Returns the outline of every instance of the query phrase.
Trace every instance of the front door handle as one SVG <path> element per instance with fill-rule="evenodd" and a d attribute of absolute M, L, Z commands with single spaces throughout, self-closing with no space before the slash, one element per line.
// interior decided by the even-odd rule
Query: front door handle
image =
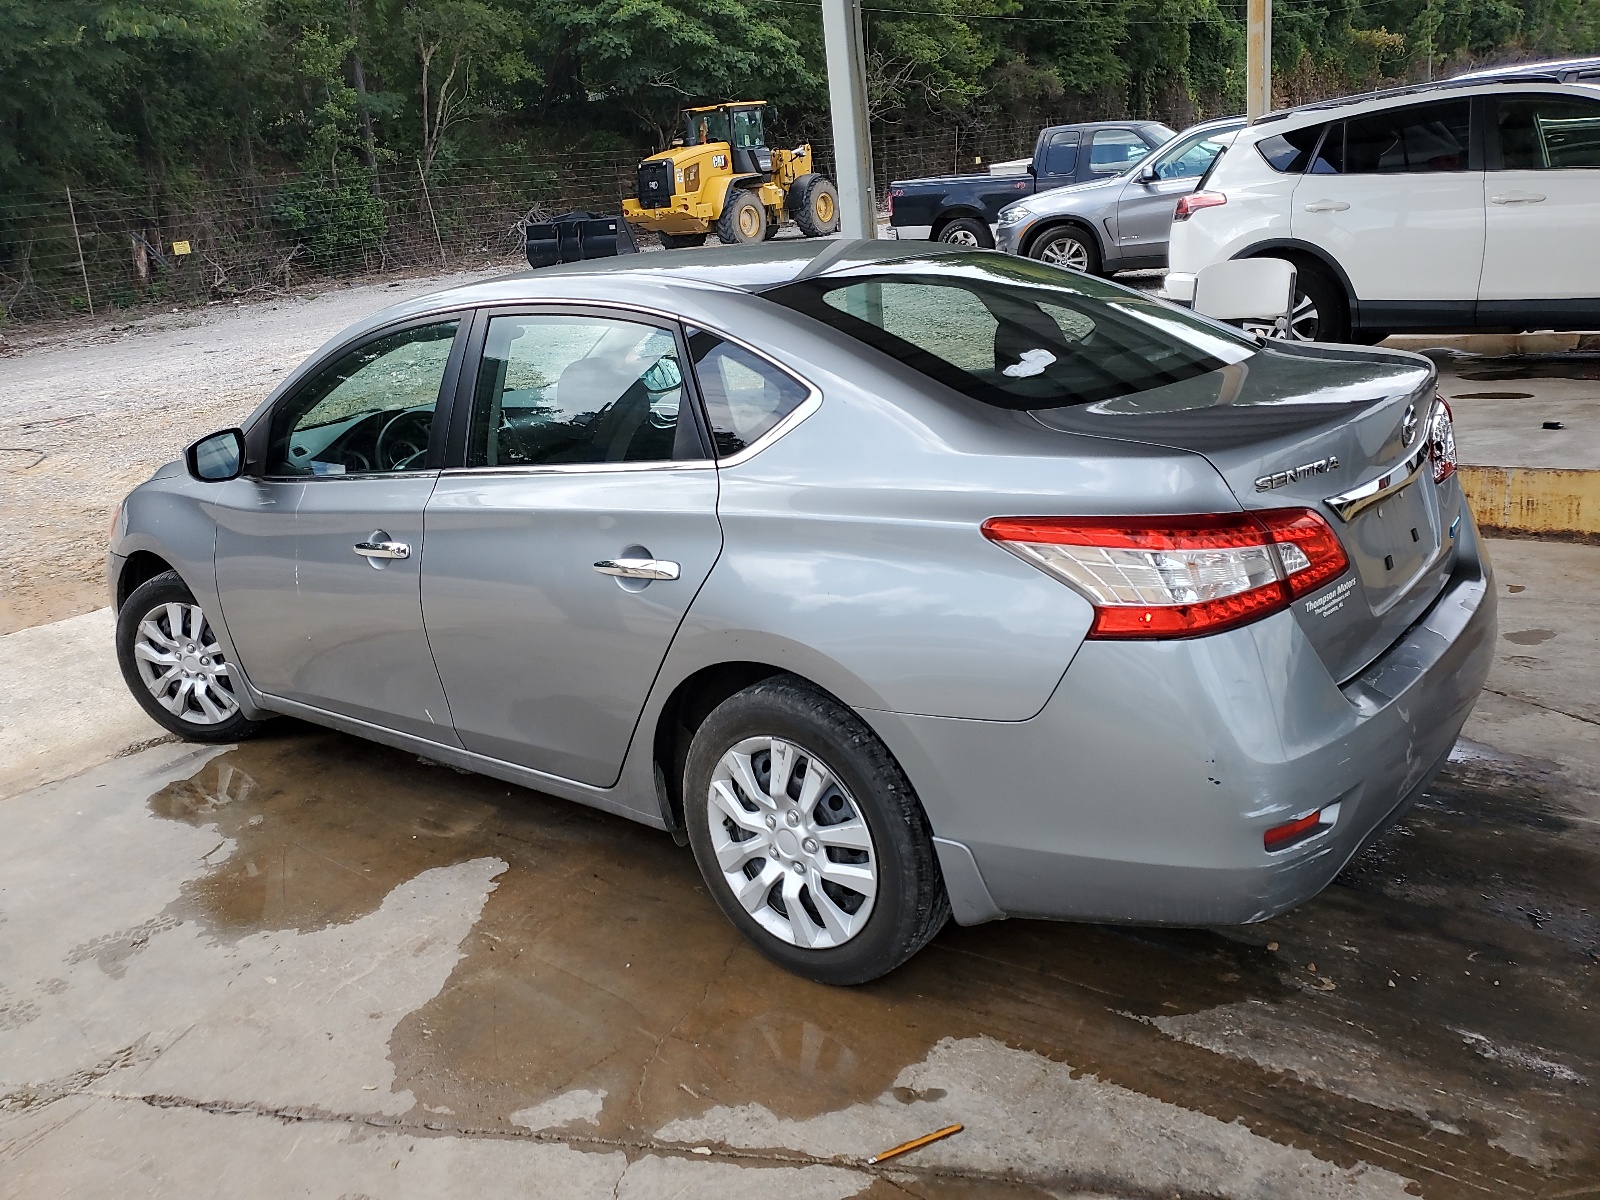
<path fill-rule="evenodd" d="M 408 544 L 395 541 L 364 541 L 356 544 L 353 548 L 355 553 L 369 559 L 404 560 L 410 557 L 410 548 Z"/>
<path fill-rule="evenodd" d="M 1546 195 L 1528 192 L 1514 192 L 1490 196 L 1491 202 L 1498 205 L 1536 204 L 1545 201 Z"/>
<path fill-rule="evenodd" d="M 1320 213 L 1345 211 L 1350 208 L 1350 203 L 1341 201 L 1325 199 L 1309 203 L 1304 206 L 1306 211 L 1312 213 Z"/>
<path fill-rule="evenodd" d="M 601 574 L 633 579 L 676 581 L 680 576 L 680 564 L 674 561 L 646 558 L 619 558 L 598 561 L 593 564 L 595 571 Z"/>

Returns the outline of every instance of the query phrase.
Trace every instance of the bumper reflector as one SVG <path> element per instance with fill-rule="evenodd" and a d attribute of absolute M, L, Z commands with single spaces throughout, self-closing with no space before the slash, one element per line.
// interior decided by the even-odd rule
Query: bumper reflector
<path fill-rule="evenodd" d="M 1341 804 L 1336 802 L 1295 819 L 1267 829 L 1263 835 L 1263 847 L 1269 852 L 1283 850 L 1332 827 L 1336 822 Z"/>

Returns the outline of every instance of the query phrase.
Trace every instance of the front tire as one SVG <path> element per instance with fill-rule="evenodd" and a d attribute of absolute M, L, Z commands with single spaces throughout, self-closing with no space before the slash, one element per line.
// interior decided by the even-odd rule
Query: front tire
<path fill-rule="evenodd" d="M 664 248 L 669 249 L 689 248 L 700 247 L 704 245 L 707 237 L 705 233 L 674 234 L 663 232 L 658 235 Z"/>
<path fill-rule="evenodd" d="M 144 583 L 131 594 L 118 612 L 115 647 L 122 674 L 136 701 L 159 724 L 186 740 L 207 743 L 236 742 L 256 735 L 266 724 L 246 717 L 238 703 L 235 677 L 205 614 L 177 573 L 169 570 Z"/>
<path fill-rule="evenodd" d="M 1079 229 L 1064 227 L 1047 231 L 1036 239 L 1028 251 L 1028 256 L 1051 265 L 1092 275 L 1100 274 L 1100 258 L 1099 249 L 1092 236 Z"/>
<path fill-rule="evenodd" d="M 796 974 L 827 984 L 848 985 L 868 982 L 898 967 L 924 946 L 946 922 L 950 909 L 925 816 L 905 775 L 884 746 L 860 718 L 835 700 L 793 678 L 778 676 L 745 688 L 714 709 L 694 734 L 685 769 L 685 817 L 692 849 L 712 896 L 725 915 L 766 957 Z"/>
<path fill-rule="evenodd" d="M 765 240 L 768 224 L 766 210 L 756 195 L 748 190 L 739 189 L 730 193 L 715 226 L 718 237 L 724 244 L 742 244 L 759 243 Z"/>

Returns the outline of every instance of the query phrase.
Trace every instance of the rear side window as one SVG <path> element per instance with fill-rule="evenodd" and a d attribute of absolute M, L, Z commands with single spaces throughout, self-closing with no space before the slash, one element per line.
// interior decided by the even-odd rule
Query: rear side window
<path fill-rule="evenodd" d="M 1401 107 L 1345 121 L 1344 162 L 1334 165 L 1342 174 L 1379 174 L 1450 172 L 1467 170 L 1471 103 L 1465 99 Z"/>
<path fill-rule="evenodd" d="M 1527 95 L 1502 98 L 1498 101 L 1498 126 L 1503 170 L 1526 170 L 1600 168 L 1600 102 L 1574 97 L 1550 95 Z"/>
<path fill-rule="evenodd" d="M 1326 126 L 1314 125 L 1259 140 L 1256 144 L 1257 150 L 1273 169 L 1282 173 L 1293 174 L 1303 173 L 1311 163 L 1313 154 Z"/>
<path fill-rule="evenodd" d="M 760 439 L 803 403 L 809 392 L 804 384 L 768 361 L 738 345 L 707 332 L 691 329 L 689 333 L 690 352 L 718 458 L 735 455 Z"/>
<path fill-rule="evenodd" d="M 1055 133 L 1047 146 L 1042 167 L 1045 174 L 1062 175 L 1072 174 L 1076 168 L 1079 144 L 1079 133 Z"/>
<path fill-rule="evenodd" d="M 1250 356 L 1256 345 L 1188 314 L 1079 274 L 1058 270 L 1030 260 L 975 253 L 964 257 L 960 268 L 935 273 L 919 262 L 867 276 L 827 277 L 786 285 L 763 295 L 821 321 L 972 398 L 1004 409 L 1031 410 L 1093 402 L 1152 389 L 1206 373 Z"/>

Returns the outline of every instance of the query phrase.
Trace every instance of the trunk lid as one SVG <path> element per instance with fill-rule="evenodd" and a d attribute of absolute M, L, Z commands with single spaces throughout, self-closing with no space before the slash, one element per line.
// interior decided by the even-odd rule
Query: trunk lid
<path fill-rule="evenodd" d="M 1462 508 L 1457 485 L 1435 486 L 1427 449 L 1436 371 L 1425 358 L 1393 352 L 1273 342 L 1248 359 L 1198 378 L 1093 404 L 1036 412 L 1033 416 L 1050 429 L 1107 436 L 1200 453 L 1214 465 L 1246 511 L 1304 506 L 1326 518 L 1344 546 L 1352 568 L 1331 584 L 1294 602 L 1294 615 L 1337 682 L 1354 677 L 1418 619 L 1443 589 L 1455 565 L 1455 520 Z"/>

